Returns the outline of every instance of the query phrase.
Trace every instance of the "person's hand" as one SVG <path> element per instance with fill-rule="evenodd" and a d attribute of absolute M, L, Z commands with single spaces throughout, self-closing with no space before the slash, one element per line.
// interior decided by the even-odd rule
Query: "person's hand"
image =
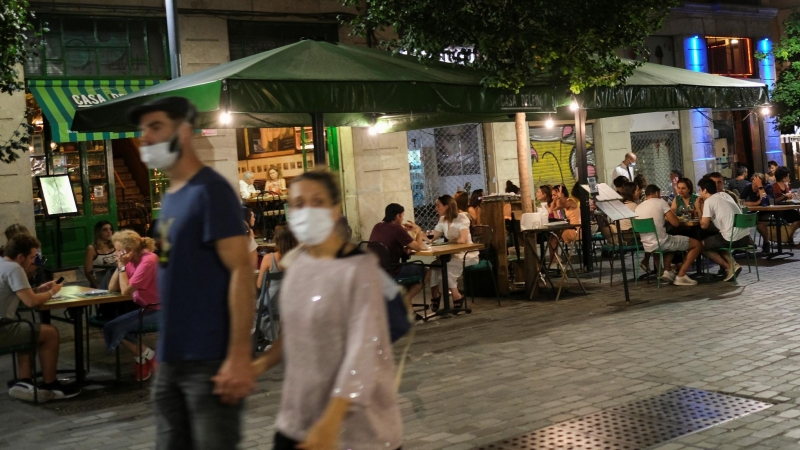
<path fill-rule="evenodd" d="M 215 385 L 214 390 L 214 394 L 220 396 L 220 400 L 224 403 L 229 404 L 237 404 L 248 395 L 252 392 L 255 386 L 255 374 L 251 366 L 252 362 L 249 358 L 228 356 L 223 363 L 216 375 L 211 378 Z"/>
<path fill-rule="evenodd" d="M 252 361 L 251 367 L 255 375 L 257 376 L 267 371 L 267 359 L 266 355 L 264 355 Z"/>
<path fill-rule="evenodd" d="M 296 446 L 297 449 L 306 450 L 336 450 L 340 447 L 338 445 L 340 426 L 332 420 L 327 419 L 324 415 L 320 420 L 316 422 L 308 432 L 304 441 Z"/>
<path fill-rule="evenodd" d="M 125 267 L 126 264 L 131 261 L 132 253 L 128 252 L 117 252 L 117 259 L 118 267 L 123 268 L 121 267 Z"/>
<path fill-rule="evenodd" d="M 63 286 L 59 284 L 52 282 L 52 281 L 44 285 L 50 284 L 48 290 L 53 296 L 57 294 L 61 290 Z"/>

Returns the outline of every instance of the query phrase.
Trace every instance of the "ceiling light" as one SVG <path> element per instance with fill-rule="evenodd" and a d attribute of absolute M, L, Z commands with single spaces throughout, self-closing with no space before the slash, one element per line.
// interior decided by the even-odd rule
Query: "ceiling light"
<path fill-rule="evenodd" d="M 739 40 L 737 39 L 731 39 L 730 42 L 732 44 L 738 44 L 739 42 Z"/>
<path fill-rule="evenodd" d="M 232 116 L 229 112 L 225 111 L 226 112 L 221 113 L 219 119 L 220 123 L 224 125 L 226 125 L 230 124 L 232 120 Z"/>
<path fill-rule="evenodd" d="M 765 106 L 761 108 L 761 113 L 763 116 L 767 116 L 770 115 L 770 107 L 766 106 Z"/>
<path fill-rule="evenodd" d="M 570 110 L 573 111 L 577 111 L 579 108 L 577 101 L 573 100 L 572 101 L 569 106 Z"/>
<path fill-rule="evenodd" d="M 549 128 L 553 128 L 554 124 L 552 118 L 548 118 L 545 122 L 545 127 L 549 129 Z"/>

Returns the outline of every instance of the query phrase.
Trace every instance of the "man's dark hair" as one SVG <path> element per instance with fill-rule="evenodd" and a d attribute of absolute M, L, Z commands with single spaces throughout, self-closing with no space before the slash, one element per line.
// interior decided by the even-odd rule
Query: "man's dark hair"
<path fill-rule="evenodd" d="M 670 172 L 671 175 L 677 175 L 678 178 L 683 178 L 683 174 L 681 170 L 677 169 L 672 169 Z"/>
<path fill-rule="evenodd" d="M 6 244 L 4 248 L 4 255 L 12 260 L 17 258 L 20 254 L 26 256 L 30 255 L 32 250 L 41 248 L 41 243 L 37 238 L 28 234 L 23 234 L 21 233 L 11 238 Z"/>
<path fill-rule="evenodd" d="M 790 170 L 785 166 L 779 166 L 775 171 L 775 177 L 776 181 L 780 181 L 790 176 Z"/>
<path fill-rule="evenodd" d="M 385 207 L 385 215 L 383 219 L 384 222 L 392 222 L 396 219 L 398 215 L 404 213 L 404 207 L 396 203 L 391 203 Z"/>
<path fill-rule="evenodd" d="M 779 165 L 776 161 L 772 160 L 769 160 L 767 164 L 769 165 L 767 166 L 779 166 Z"/>
<path fill-rule="evenodd" d="M 698 183 L 698 191 L 703 190 L 707 191 L 708 193 L 712 195 L 717 193 L 717 188 L 716 183 L 712 180 L 710 176 L 702 179 Z"/>
<path fill-rule="evenodd" d="M 641 173 L 636 175 L 632 181 L 634 183 L 641 189 L 645 189 L 648 183 L 646 177 L 642 174 Z"/>
<path fill-rule="evenodd" d="M 712 173 L 708 173 L 702 178 L 724 178 L 722 174 L 718 172 L 710 172 Z"/>
<path fill-rule="evenodd" d="M 657 185 L 651 184 L 646 187 L 645 191 L 645 195 L 648 197 L 656 193 L 660 193 L 662 191 L 661 190 Z"/>
<path fill-rule="evenodd" d="M 625 182 L 618 191 L 623 198 L 623 199 L 628 201 L 635 202 L 638 200 L 635 196 L 635 192 L 638 187 L 636 183 L 632 182 Z"/>
<path fill-rule="evenodd" d="M 617 176 L 613 181 L 614 186 L 618 189 L 624 185 L 624 183 L 628 182 L 629 181 L 627 177 L 623 176 Z"/>
<path fill-rule="evenodd" d="M 743 176 L 747 174 L 748 172 L 748 168 L 745 166 L 741 166 L 741 165 L 737 167 L 737 176 Z"/>

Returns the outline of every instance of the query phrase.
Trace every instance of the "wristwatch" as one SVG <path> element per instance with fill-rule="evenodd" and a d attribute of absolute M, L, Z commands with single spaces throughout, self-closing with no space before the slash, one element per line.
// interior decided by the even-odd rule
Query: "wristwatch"
<path fill-rule="evenodd" d="M 117 271 L 121 273 L 125 273 L 126 272 L 126 268 L 123 266 L 122 267 L 118 267 L 117 270 Z"/>

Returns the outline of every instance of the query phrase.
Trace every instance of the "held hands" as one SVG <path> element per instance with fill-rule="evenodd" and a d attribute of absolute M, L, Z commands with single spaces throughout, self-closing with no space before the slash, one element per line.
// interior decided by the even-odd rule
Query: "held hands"
<path fill-rule="evenodd" d="M 296 446 L 297 449 L 306 450 L 337 450 L 339 447 L 338 443 L 340 428 L 340 423 L 327 415 L 323 415 L 312 427 L 307 434 L 305 441 Z"/>
<path fill-rule="evenodd" d="M 220 396 L 220 400 L 224 403 L 229 404 L 237 404 L 254 390 L 256 374 L 251 366 L 252 361 L 248 358 L 228 356 L 223 363 L 218 372 L 215 376 L 211 378 L 215 385 L 214 390 L 214 394 Z"/>

